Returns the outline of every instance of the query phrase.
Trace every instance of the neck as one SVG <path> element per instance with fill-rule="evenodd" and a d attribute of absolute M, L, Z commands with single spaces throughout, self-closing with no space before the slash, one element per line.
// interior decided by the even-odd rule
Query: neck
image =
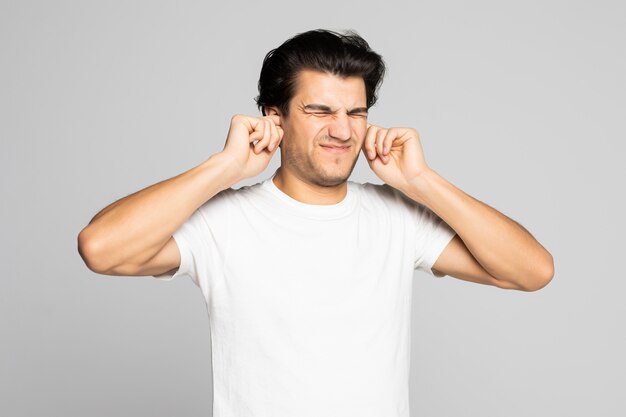
<path fill-rule="evenodd" d="M 280 166 L 272 180 L 278 189 L 292 198 L 298 201 L 306 204 L 321 205 L 330 205 L 340 203 L 345 197 L 347 193 L 347 182 L 334 186 L 320 186 L 306 181 Z"/>

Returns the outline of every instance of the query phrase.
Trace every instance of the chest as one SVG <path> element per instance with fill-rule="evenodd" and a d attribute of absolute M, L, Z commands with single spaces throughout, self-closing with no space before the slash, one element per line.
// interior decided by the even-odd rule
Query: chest
<path fill-rule="evenodd" d="M 257 223 L 241 223 L 247 232 L 232 236 L 231 244 L 225 261 L 223 276 L 216 282 L 212 292 L 215 298 L 214 305 L 249 312 L 275 309 L 277 314 L 312 314 L 333 316 L 347 309 L 361 309 L 392 304 L 401 292 L 406 291 L 407 281 L 412 277 L 411 241 L 402 224 L 391 221 L 372 221 L 360 216 L 343 222 L 300 223 L 297 227 L 291 227 L 287 224 Z"/>

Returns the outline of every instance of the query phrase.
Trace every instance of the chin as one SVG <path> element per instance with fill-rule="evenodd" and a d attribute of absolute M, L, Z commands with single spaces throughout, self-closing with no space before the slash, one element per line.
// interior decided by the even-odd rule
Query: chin
<path fill-rule="evenodd" d="M 346 182 L 352 173 L 358 158 L 344 157 L 339 157 L 344 159 L 329 158 L 325 156 L 312 155 L 312 158 L 308 159 L 308 167 L 302 166 L 299 170 L 310 182 L 320 186 L 329 187 L 337 186 Z"/>
<path fill-rule="evenodd" d="M 347 178 L 330 178 L 326 177 L 322 178 L 319 177 L 311 181 L 317 185 L 325 187 L 333 187 L 338 186 L 346 182 Z"/>
<path fill-rule="evenodd" d="M 351 175 L 352 171 L 345 168 L 334 167 L 329 170 L 322 168 L 321 170 L 317 170 L 318 174 L 314 180 L 318 185 L 327 186 L 335 186 L 340 185 L 346 182 Z"/>

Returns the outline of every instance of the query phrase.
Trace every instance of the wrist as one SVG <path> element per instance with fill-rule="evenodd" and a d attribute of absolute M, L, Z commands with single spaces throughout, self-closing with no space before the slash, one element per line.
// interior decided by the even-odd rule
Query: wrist
<path fill-rule="evenodd" d="M 240 181 L 242 179 L 239 175 L 240 170 L 238 169 L 236 161 L 235 161 L 226 154 L 220 152 L 210 156 L 208 159 L 201 163 L 198 167 L 201 171 L 207 171 L 218 174 L 213 176 L 220 191 L 228 188 Z"/>
<path fill-rule="evenodd" d="M 426 205 L 425 197 L 429 195 L 429 191 L 440 176 L 438 173 L 431 169 L 428 169 L 407 181 L 405 186 L 401 191 L 415 201 L 423 205 Z"/>

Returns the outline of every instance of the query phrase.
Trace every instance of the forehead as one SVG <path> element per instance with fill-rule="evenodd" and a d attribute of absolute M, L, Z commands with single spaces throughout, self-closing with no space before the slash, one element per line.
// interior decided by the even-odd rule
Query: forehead
<path fill-rule="evenodd" d="M 294 95 L 299 101 L 320 103 L 335 107 L 339 106 L 348 108 L 360 106 L 366 107 L 366 94 L 365 85 L 363 80 L 360 76 L 340 77 L 329 73 L 306 69 L 299 72 L 296 82 Z"/>

